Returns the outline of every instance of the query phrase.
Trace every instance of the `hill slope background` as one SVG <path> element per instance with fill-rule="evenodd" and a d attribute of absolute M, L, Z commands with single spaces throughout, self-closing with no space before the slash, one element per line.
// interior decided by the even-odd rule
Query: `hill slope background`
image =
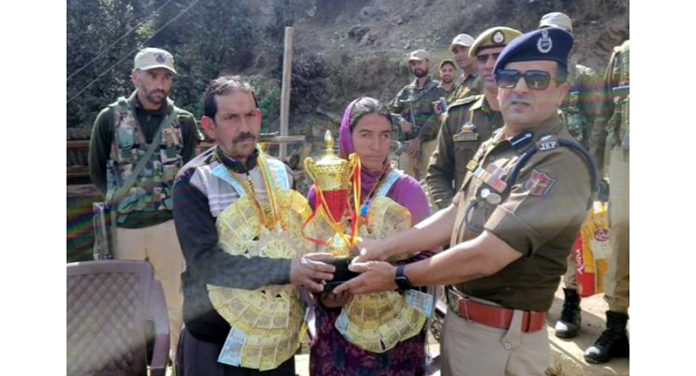
<path fill-rule="evenodd" d="M 583 1 L 557 0 L 434 0 L 408 1 L 384 0 L 156 0 L 144 1 L 122 0 L 69 0 L 67 12 L 68 41 L 67 46 L 67 126 L 84 130 L 68 133 L 87 135 L 98 110 L 120 95 L 128 95 L 132 90 L 129 76 L 135 51 L 144 46 L 164 47 L 174 54 L 179 72 L 171 95 L 178 105 L 190 110 L 199 118 L 202 111 L 201 97 L 207 82 L 221 73 L 236 73 L 248 76 L 257 88 L 264 115 L 263 132 L 279 130 L 279 107 L 284 27 L 291 24 L 294 28 L 294 50 L 290 122 L 290 134 L 307 134 L 313 140 L 320 138 L 326 128 L 335 128 L 345 105 L 356 96 L 369 95 L 387 101 L 412 78 L 405 59 L 408 52 L 418 48 L 429 49 L 436 65 L 443 58 L 451 57 L 447 47 L 454 35 L 465 32 L 473 36 L 492 26 L 507 26 L 527 31 L 536 27 L 541 16 L 549 11 L 561 11 L 572 17 L 577 44 L 575 53 L 580 63 L 603 72 L 613 47 L 629 37 L 629 0 Z"/>

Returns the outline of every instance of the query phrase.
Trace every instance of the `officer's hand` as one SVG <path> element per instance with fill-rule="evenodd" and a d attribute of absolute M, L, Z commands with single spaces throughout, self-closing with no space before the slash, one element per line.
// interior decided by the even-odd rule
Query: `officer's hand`
<path fill-rule="evenodd" d="M 402 121 L 400 124 L 401 129 L 404 133 L 409 134 L 411 134 L 413 131 L 413 126 L 410 122 L 406 121 Z"/>
<path fill-rule="evenodd" d="M 419 138 L 414 138 L 416 139 L 409 140 L 406 152 L 410 157 L 414 158 L 416 157 L 418 152 L 420 151 L 421 141 Z"/>
<path fill-rule="evenodd" d="M 598 200 L 602 202 L 608 202 L 609 200 L 609 196 L 610 188 L 609 183 L 606 179 L 602 179 L 601 181 L 600 179 L 599 185 Z"/>
<path fill-rule="evenodd" d="M 344 292 L 337 294 L 331 292 L 327 293 L 322 293 L 320 297 L 321 302 L 325 307 L 334 308 L 341 307 L 347 305 L 352 300 L 353 296 L 350 292 L 344 290 Z"/>
<path fill-rule="evenodd" d="M 292 260 L 290 271 L 290 283 L 295 286 L 301 288 L 305 288 L 313 292 L 319 292 L 323 291 L 324 281 L 333 279 L 334 266 L 320 261 L 332 260 L 333 256 L 329 253 L 312 253 L 303 255 Z"/>
<path fill-rule="evenodd" d="M 363 262 L 375 260 L 380 261 L 384 261 L 387 259 L 386 252 L 386 243 L 384 240 L 368 239 L 362 239 L 356 246 L 353 250 L 353 254 L 357 256 L 353 260 L 352 262 Z"/>
<path fill-rule="evenodd" d="M 356 272 L 363 273 L 359 276 L 351 279 L 341 284 L 333 290 L 333 294 L 339 294 L 343 292 L 348 291 L 353 294 L 360 294 L 385 291 L 394 291 L 397 287 L 395 280 L 396 268 L 392 265 L 383 261 L 369 261 L 365 263 L 353 263 L 349 265 L 349 270 Z"/>

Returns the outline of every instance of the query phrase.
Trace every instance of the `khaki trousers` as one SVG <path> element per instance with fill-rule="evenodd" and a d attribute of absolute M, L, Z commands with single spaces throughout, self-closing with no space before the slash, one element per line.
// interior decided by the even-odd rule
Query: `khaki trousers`
<path fill-rule="evenodd" d="M 403 170 L 405 174 L 415 178 L 417 178 L 417 171 L 416 169 L 417 159 L 410 156 L 405 151 L 399 155 L 398 163 L 399 165 L 399 169 Z"/>
<path fill-rule="evenodd" d="M 567 270 L 563 277 L 564 288 L 571 289 L 577 289 L 577 281 L 576 258 L 575 253 L 571 250 L 570 254 L 567 259 Z"/>
<path fill-rule="evenodd" d="M 527 376 L 544 375 L 549 365 L 549 344 L 546 326 L 537 332 L 529 333 L 522 333 L 521 328 L 523 311 L 515 311 L 510 329 L 498 329 L 463 319 L 448 310 L 442 330 L 441 346 L 442 376 L 483 376 L 523 375 Z"/>
<path fill-rule="evenodd" d="M 174 359 L 180 331 L 183 321 L 182 315 L 183 301 L 181 278 L 185 263 L 176 232 L 173 219 L 154 226 L 136 229 L 117 228 L 115 258 L 121 260 L 147 260 L 152 264 L 156 278 L 162 285 L 167 306 L 170 329 L 170 358 Z"/>
<path fill-rule="evenodd" d="M 425 178 L 426 173 L 430 158 L 437 145 L 437 139 L 429 141 L 421 142 L 420 153 L 415 158 L 410 156 L 404 151 L 399 157 L 399 168 L 405 172 L 406 174 L 415 178 L 420 181 Z"/>
<path fill-rule="evenodd" d="M 615 146 L 610 152 L 609 180 L 610 184 L 610 196 L 608 209 L 609 221 L 610 243 L 612 252 L 609 261 L 609 266 L 606 278 L 605 297 L 611 311 L 628 313 L 629 301 L 629 152 Z"/>

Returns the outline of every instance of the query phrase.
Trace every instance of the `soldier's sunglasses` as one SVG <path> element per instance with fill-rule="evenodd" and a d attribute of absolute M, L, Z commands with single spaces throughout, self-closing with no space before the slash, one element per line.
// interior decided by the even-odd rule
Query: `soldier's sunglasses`
<path fill-rule="evenodd" d="M 529 70 L 523 73 L 518 70 L 512 69 L 501 69 L 496 72 L 495 77 L 497 86 L 501 88 L 514 88 L 517 84 L 520 78 L 524 78 L 528 88 L 535 90 L 543 90 L 548 88 L 552 77 L 550 73 L 540 70 Z"/>

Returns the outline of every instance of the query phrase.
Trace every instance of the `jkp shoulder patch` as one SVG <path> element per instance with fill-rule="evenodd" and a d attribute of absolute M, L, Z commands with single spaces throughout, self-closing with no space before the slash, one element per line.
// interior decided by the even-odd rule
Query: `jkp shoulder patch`
<path fill-rule="evenodd" d="M 531 195 L 539 197 L 544 197 L 548 194 L 555 183 L 556 179 L 547 174 L 534 169 L 526 182 L 524 187 L 528 190 Z"/>
<path fill-rule="evenodd" d="M 540 152 L 549 151 L 557 148 L 559 144 L 557 138 L 551 135 L 542 136 L 536 144 L 537 148 Z"/>

